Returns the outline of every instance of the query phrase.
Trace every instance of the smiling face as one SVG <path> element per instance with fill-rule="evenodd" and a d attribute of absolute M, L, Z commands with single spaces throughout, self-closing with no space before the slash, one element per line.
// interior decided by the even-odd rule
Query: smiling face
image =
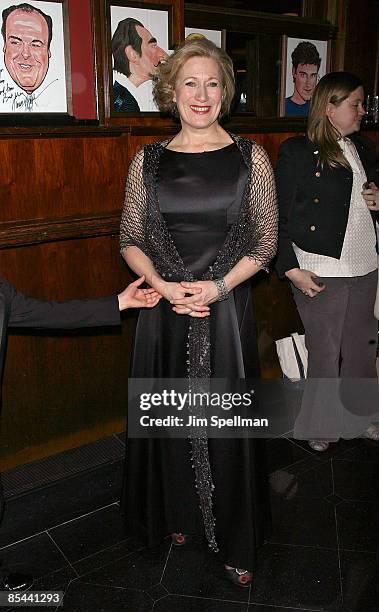
<path fill-rule="evenodd" d="M 365 113 L 363 105 L 364 99 L 364 92 L 362 87 L 358 87 L 345 99 L 338 106 L 330 103 L 327 106 L 326 113 L 331 123 L 343 137 L 360 130 L 361 121 Z"/>
<path fill-rule="evenodd" d="M 48 48 L 48 27 L 46 21 L 42 15 L 37 12 L 27 12 L 20 10 L 15 10 L 8 17 L 6 23 L 6 31 L 4 51 L 4 57 L 5 65 L 10 75 L 20 88 L 24 90 L 28 93 L 31 93 L 39 87 L 45 78 L 49 65 L 50 52 Z"/>
<path fill-rule="evenodd" d="M 298 64 L 297 68 L 292 68 L 292 72 L 294 84 L 294 93 L 292 97 L 292 101 L 297 104 L 301 105 L 310 100 L 311 97 L 317 83 L 318 75 L 318 67 L 314 64 Z"/>
<path fill-rule="evenodd" d="M 217 122 L 220 113 L 222 100 L 223 88 L 219 67 L 217 63 L 214 59 L 206 57 L 194 57 L 187 60 L 179 72 L 175 86 L 173 101 L 176 102 L 179 115 L 182 123 L 195 128 L 206 128 Z"/>

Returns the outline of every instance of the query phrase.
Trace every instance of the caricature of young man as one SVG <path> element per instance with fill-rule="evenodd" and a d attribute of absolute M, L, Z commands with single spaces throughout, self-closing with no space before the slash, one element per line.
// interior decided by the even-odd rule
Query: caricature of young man
<path fill-rule="evenodd" d="M 309 110 L 310 100 L 318 80 L 318 74 L 321 63 L 321 58 L 315 45 L 308 41 L 302 41 L 296 47 L 291 55 L 292 61 L 292 73 L 294 85 L 294 90 L 293 95 L 285 99 L 285 116 L 306 116 Z"/>

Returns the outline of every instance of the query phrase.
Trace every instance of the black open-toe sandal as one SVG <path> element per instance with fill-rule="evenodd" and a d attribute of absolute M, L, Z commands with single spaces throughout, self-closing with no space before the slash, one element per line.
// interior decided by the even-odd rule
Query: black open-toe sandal
<path fill-rule="evenodd" d="M 225 573 L 229 581 L 230 581 L 235 585 L 241 587 L 250 587 L 253 577 L 252 573 L 247 570 L 232 567 L 228 567 L 224 566 Z"/>

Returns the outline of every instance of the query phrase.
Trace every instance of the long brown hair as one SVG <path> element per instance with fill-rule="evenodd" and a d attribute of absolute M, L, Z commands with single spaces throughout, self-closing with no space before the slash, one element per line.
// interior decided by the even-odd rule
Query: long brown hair
<path fill-rule="evenodd" d="M 350 169 L 350 166 L 343 155 L 340 147 L 338 141 L 341 136 L 336 128 L 333 126 L 326 113 L 328 104 L 332 104 L 338 106 L 355 90 L 362 85 L 362 81 L 357 77 L 350 73 L 341 71 L 328 73 L 320 80 L 313 93 L 309 112 L 307 133 L 308 137 L 318 149 L 321 163 L 334 167 L 341 165 Z"/>

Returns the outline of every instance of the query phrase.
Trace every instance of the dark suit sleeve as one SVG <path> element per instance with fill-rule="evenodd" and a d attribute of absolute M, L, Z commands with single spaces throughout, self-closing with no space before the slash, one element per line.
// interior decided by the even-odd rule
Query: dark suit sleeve
<path fill-rule="evenodd" d="M 289 219 L 293 202 L 295 197 L 297 183 L 295 154 L 291 150 L 291 143 L 286 141 L 280 146 L 276 173 L 277 191 L 279 210 L 279 230 L 278 253 L 275 266 L 278 273 L 282 278 L 287 270 L 300 267 L 298 261 L 292 246 L 289 229 Z"/>
<path fill-rule="evenodd" d="M 73 329 L 81 327 L 120 325 L 120 316 L 117 296 L 112 296 L 94 299 L 74 300 L 63 302 L 40 300 L 20 293 L 10 284 L 6 282 L 10 299 L 10 315 L 8 325 L 14 327 L 28 327 L 54 329 Z"/>

